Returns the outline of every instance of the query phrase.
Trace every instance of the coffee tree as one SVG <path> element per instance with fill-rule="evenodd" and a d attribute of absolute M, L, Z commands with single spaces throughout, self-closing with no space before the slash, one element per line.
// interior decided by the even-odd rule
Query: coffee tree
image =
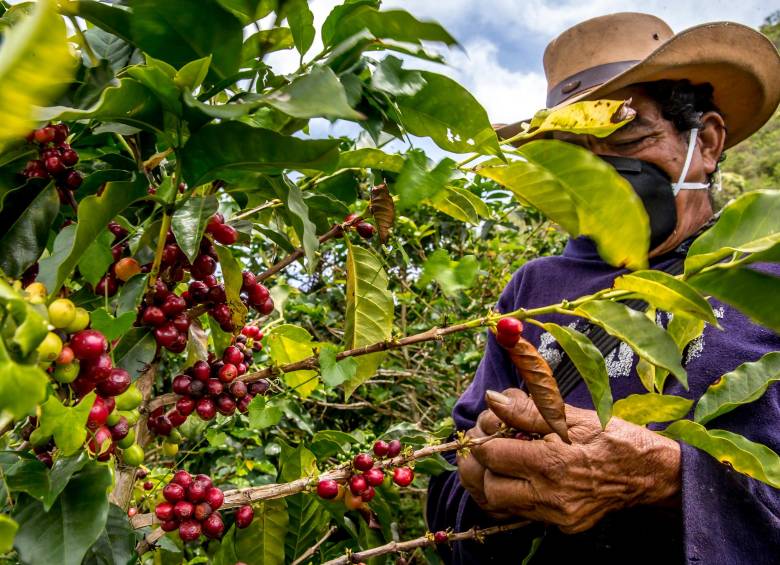
<path fill-rule="evenodd" d="M 457 45 L 444 28 L 369 0 L 350 1 L 333 9 L 319 31 L 304 0 L 133 0 L 117 2 L 42 0 L 3 7 L 0 58 L 0 216 L 0 325 L 0 398 L 4 503 L 0 524 L 0 551 L 22 563 L 299 563 L 434 559 L 434 546 L 520 528 L 525 521 L 465 532 L 426 532 L 419 511 L 426 476 L 453 469 L 441 455 L 493 439 L 468 440 L 446 415 L 478 362 L 484 330 L 497 332 L 550 427 L 567 440 L 563 401 L 548 366 L 522 336 L 523 324 L 541 325 L 554 336 L 584 377 L 603 426 L 615 415 L 639 424 L 672 422 L 659 433 L 688 442 L 760 481 L 780 487 L 780 459 L 769 448 L 707 424 L 714 418 L 759 397 L 780 375 L 780 354 L 772 353 L 723 376 L 695 401 L 663 393 L 667 378 L 688 385 L 681 352 L 708 324 L 718 326 L 708 296 L 732 305 L 774 331 L 780 330 L 777 308 L 768 307 L 778 280 L 755 265 L 779 259 L 780 193 L 765 190 L 746 194 L 726 207 L 715 226 L 695 240 L 679 277 L 648 269 L 649 223 L 637 195 L 607 164 L 582 149 L 555 141 L 532 140 L 518 148 L 497 139 L 483 109 L 465 89 L 443 74 L 413 69 L 416 60 L 443 62 L 423 44 Z M 489 309 L 514 269 L 530 257 L 559 250 L 562 237 L 555 227 L 594 239 L 604 260 L 625 270 L 612 287 L 572 301 L 500 314 Z M 585 334 L 543 319 L 550 313 L 586 319 L 627 343 L 642 358 L 637 373 L 647 391 L 613 403 L 603 356 Z M 538 113 L 518 139 L 557 129 L 605 136 L 634 118 L 628 103 L 578 103 L 564 110 Z M 433 162 L 419 148 L 396 154 L 383 149 L 390 139 L 424 137 L 457 157 Z M 354 122 L 354 137 L 327 138 L 310 134 L 317 118 Z M 292 74 L 276 74 L 265 56 L 279 50 L 296 50 L 302 63 Z M 621 302 L 638 298 L 674 315 L 667 329 Z"/>

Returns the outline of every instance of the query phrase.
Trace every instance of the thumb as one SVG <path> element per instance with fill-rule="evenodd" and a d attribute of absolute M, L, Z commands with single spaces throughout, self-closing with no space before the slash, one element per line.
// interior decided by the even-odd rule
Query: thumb
<path fill-rule="evenodd" d="M 530 397 L 522 390 L 515 388 L 510 388 L 500 393 L 489 389 L 486 393 L 486 401 L 491 411 L 508 426 L 514 429 L 546 435 L 553 431 L 544 420 Z"/>

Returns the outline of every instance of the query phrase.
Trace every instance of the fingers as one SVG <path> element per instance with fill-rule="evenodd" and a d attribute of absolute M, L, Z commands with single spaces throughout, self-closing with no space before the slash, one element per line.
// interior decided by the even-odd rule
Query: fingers
<path fill-rule="evenodd" d="M 520 389 L 512 388 L 499 393 L 495 391 L 487 391 L 486 396 L 487 405 L 494 414 L 498 418 L 510 427 L 524 431 L 545 434 L 553 432 L 544 420 L 530 397 Z"/>
<path fill-rule="evenodd" d="M 487 502 L 490 506 L 504 509 L 512 513 L 527 516 L 537 508 L 538 502 L 536 493 L 530 482 L 523 480 L 504 477 L 486 470 L 484 480 L 484 491 Z"/>
<path fill-rule="evenodd" d="M 537 440 L 529 441 L 510 438 L 496 438 L 471 449 L 472 453 L 482 466 L 495 473 L 516 478 L 525 478 L 545 473 L 547 466 L 560 459 L 552 453 L 553 449 L 550 443 L 543 440 Z"/>
<path fill-rule="evenodd" d="M 490 410 L 484 410 L 479 416 L 477 422 L 477 428 L 485 435 L 491 435 L 497 432 L 504 423 Z"/>

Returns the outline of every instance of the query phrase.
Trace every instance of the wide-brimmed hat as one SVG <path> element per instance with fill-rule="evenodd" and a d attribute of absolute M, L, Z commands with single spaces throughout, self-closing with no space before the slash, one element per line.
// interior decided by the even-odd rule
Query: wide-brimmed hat
<path fill-rule="evenodd" d="M 773 114 L 780 102 L 780 55 L 774 44 L 764 35 L 749 27 L 734 22 L 716 22 L 699 25 L 675 34 L 664 21 L 652 15 L 639 13 L 617 13 L 587 20 L 563 32 L 547 46 L 544 56 L 544 67 L 548 85 L 547 108 L 553 108 L 567 105 L 579 100 L 609 98 L 610 93 L 633 84 L 670 79 L 675 80 L 687 79 L 693 84 L 711 83 L 714 93 L 714 102 L 721 112 L 727 127 L 726 148 L 735 145 L 759 129 Z M 521 122 L 497 127 L 498 136 L 506 140 L 523 130 Z"/>

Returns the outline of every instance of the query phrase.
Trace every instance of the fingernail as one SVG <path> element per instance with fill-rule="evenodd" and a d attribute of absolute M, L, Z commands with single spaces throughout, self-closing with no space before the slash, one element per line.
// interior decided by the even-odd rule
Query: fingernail
<path fill-rule="evenodd" d="M 492 402 L 503 405 L 512 405 L 512 399 L 505 395 L 496 391 L 488 390 L 486 394 L 487 399 Z"/>

